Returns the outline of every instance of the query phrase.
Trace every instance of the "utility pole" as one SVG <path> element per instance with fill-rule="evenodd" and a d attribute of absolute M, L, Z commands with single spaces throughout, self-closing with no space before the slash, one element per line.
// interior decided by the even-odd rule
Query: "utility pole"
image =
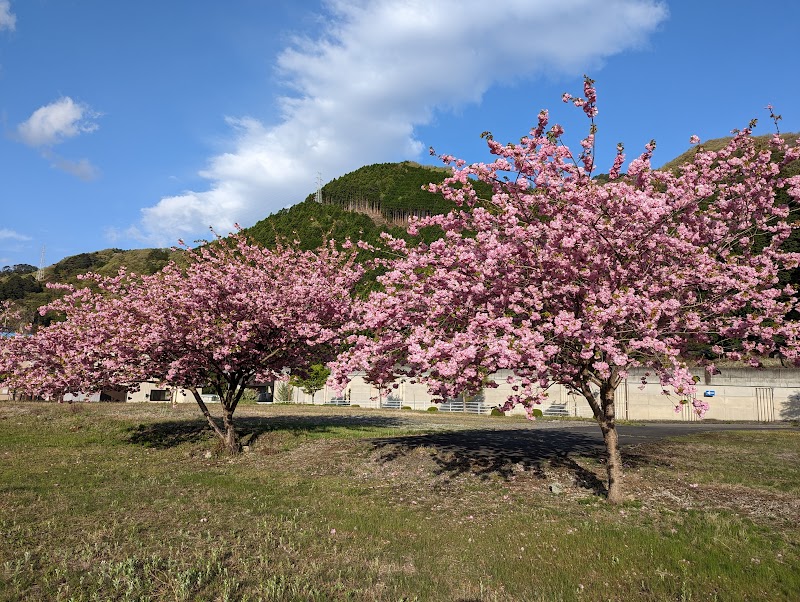
<path fill-rule="evenodd" d="M 44 278 L 44 274 L 45 252 L 46 248 L 44 244 L 41 249 L 40 260 L 38 268 L 36 275 L 36 280 L 41 282 Z"/>
<path fill-rule="evenodd" d="M 315 198 L 316 202 L 322 204 L 322 176 L 321 172 L 317 172 L 317 176 L 316 181 L 317 185 L 316 194 Z"/>

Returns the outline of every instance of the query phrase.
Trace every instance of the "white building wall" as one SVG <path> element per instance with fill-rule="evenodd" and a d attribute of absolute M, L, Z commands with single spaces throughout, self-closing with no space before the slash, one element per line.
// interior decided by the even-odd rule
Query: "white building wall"
<path fill-rule="evenodd" d="M 770 369 L 732 368 L 710 377 L 700 370 L 695 374 L 699 377 L 698 394 L 709 402 L 710 407 L 705 419 L 755 421 L 800 420 L 800 369 Z M 435 405 L 424 384 L 400 378 L 397 388 L 391 389 L 380 398 L 377 389 L 365 381 L 363 374 L 355 374 L 343 393 L 338 395 L 329 385 L 314 395 L 314 404 L 347 404 L 370 408 L 387 407 L 396 408 L 407 407 L 422 412 Z M 683 406 L 677 414 L 674 409 L 680 398 L 674 395 L 664 395 L 658 382 L 648 382 L 642 386 L 641 381 L 644 370 L 632 370 L 627 380 L 616 391 L 617 419 L 673 421 L 697 420 L 690 406 Z M 591 419 L 593 414 L 586 400 L 560 385 L 553 385 L 548 390 L 547 401 L 540 406 L 541 410 L 555 409 L 567 416 Z M 149 402 L 160 396 L 153 391 L 168 391 L 166 401 L 194 403 L 194 396 L 188 391 L 164 387 L 151 382 L 145 382 L 135 391 L 128 391 L 123 400 L 134 402 Z M 484 412 L 502 405 L 513 392 L 506 380 L 509 372 L 503 371 L 492 376 L 497 388 L 486 388 L 472 399 L 481 403 Z M 294 387 L 291 397 L 295 403 L 312 404 L 312 397 Z M 79 396 L 65 396 L 65 401 L 98 401 L 99 393 Z M 10 391 L 0 389 L 0 399 L 12 397 Z M 518 406 L 511 412 L 523 415 L 524 410 Z"/>
<path fill-rule="evenodd" d="M 176 403 L 196 403 L 193 394 L 187 390 L 162 386 L 152 382 L 140 383 L 138 390 L 128 390 L 127 395 L 127 401 L 132 402 L 149 402 L 154 401 L 153 398 L 161 395 L 154 395 L 153 391 L 167 391 L 166 400 L 155 400 L 158 402 L 169 402 L 173 401 Z"/>
<path fill-rule="evenodd" d="M 800 369 L 771 369 L 731 368 L 709 378 L 701 369 L 696 371 L 699 378 L 698 396 L 706 399 L 710 406 L 705 419 L 755 421 L 800 420 Z M 631 371 L 628 379 L 616 391 L 617 419 L 671 421 L 692 421 L 698 419 L 690 406 L 682 406 L 681 412 L 674 412 L 680 398 L 674 394 L 664 395 L 658 381 L 641 384 L 642 371 Z M 364 381 L 363 374 L 355 374 L 342 395 L 338 397 L 330 386 L 316 394 L 315 403 L 340 403 L 348 401 L 350 405 L 371 408 L 379 408 L 378 390 Z M 381 400 L 383 407 L 409 407 L 415 410 L 423 410 L 435 405 L 424 384 L 411 383 L 409 379 L 400 379 L 397 389 L 391 389 Z M 544 411 L 552 406 L 572 417 L 592 419 L 593 415 L 587 401 L 561 385 L 553 385 L 548 390 L 548 399 L 539 407 Z M 504 371 L 493 376 L 497 388 L 485 388 L 479 396 L 486 411 L 494 407 L 501 406 L 512 393 L 512 386 L 505 381 L 509 373 Z M 311 397 L 296 389 L 294 397 L 297 403 L 311 403 Z M 511 413 L 523 414 L 524 410 L 518 406 Z"/>

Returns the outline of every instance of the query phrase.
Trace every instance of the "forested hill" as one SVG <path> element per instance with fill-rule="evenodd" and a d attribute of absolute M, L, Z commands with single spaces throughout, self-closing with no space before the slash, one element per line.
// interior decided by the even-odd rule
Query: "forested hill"
<path fill-rule="evenodd" d="M 429 183 L 442 181 L 450 171 L 442 168 L 427 167 L 412 162 L 376 164 L 364 167 L 335 179 L 322 187 L 320 191 L 321 203 L 316 200 L 316 193 L 310 194 L 305 201 L 271 215 L 249 228 L 247 232 L 259 243 L 270 246 L 278 239 L 300 241 L 301 248 L 310 249 L 318 247 L 324 239 L 345 240 L 362 240 L 373 243 L 378 240 L 381 232 L 386 231 L 396 236 L 404 236 L 404 225 L 412 214 L 417 216 L 447 212 L 454 205 L 441 197 L 422 189 Z"/>
<path fill-rule="evenodd" d="M 664 164 L 660 169 L 663 170 L 675 170 L 681 165 L 687 163 L 692 160 L 699 150 L 703 149 L 716 152 L 721 150 L 731 141 L 731 137 L 725 137 L 708 140 L 692 147 L 672 160 Z M 758 149 L 767 149 L 773 136 L 768 134 L 752 137 Z M 800 137 L 800 133 L 786 133 L 779 136 L 790 144 L 790 146 L 794 146 L 794 142 Z M 795 162 L 789 166 L 790 173 L 784 172 L 785 175 L 794 175 L 800 171 L 800 162 Z"/>
<path fill-rule="evenodd" d="M 355 209 L 366 204 L 380 211 L 390 220 L 394 215 L 401 219 L 416 212 L 423 213 L 445 213 L 453 206 L 440 196 L 422 189 L 432 182 L 440 183 L 450 172 L 449 168 L 425 166 L 408 161 L 400 163 L 384 163 L 365 166 L 333 180 L 321 188 L 321 195 L 323 204 L 333 204 L 346 209 Z M 315 195 L 309 195 L 310 200 Z"/>
<path fill-rule="evenodd" d="M 54 299 L 58 293 L 45 287 L 47 282 L 76 283 L 78 275 L 92 271 L 110 276 L 116 274 L 121 267 L 137 273 L 151 274 L 161 269 L 177 252 L 167 249 L 142 249 L 136 250 L 107 249 L 66 257 L 54 265 L 44 268 L 41 281 L 37 277 L 37 268 L 28 265 L 8 266 L 0 271 L 0 302 L 11 301 L 16 309 L 21 310 L 24 322 L 38 319 L 36 309 Z M 0 328 L 15 328 L 15 324 L 0 324 Z"/>
<path fill-rule="evenodd" d="M 299 241 L 301 249 L 313 249 L 318 247 L 326 240 L 362 240 L 373 243 L 377 242 L 381 232 L 388 231 L 397 235 L 402 234 L 402 229 L 379 224 L 366 214 L 346 210 L 336 205 L 325 205 L 317 202 L 311 199 L 282 210 L 260 221 L 245 231 L 251 238 L 261 244 L 272 248 L 278 239 L 286 242 Z"/>
<path fill-rule="evenodd" d="M 441 182 L 449 171 L 443 168 L 425 167 L 415 163 L 405 162 L 370 165 L 340 177 L 322 187 L 323 204 L 315 202 L 316 193 L 311 193 L 306 200 L 269 216 L 246 230 L 250 236 L 259 243 L 272 247 L 277 239 L 288 241 L 299 240 L 303 249 L 314 249 L 327 239 L 342 241 L 346 239 L 377 242 L 382 231 L 403 237 L 405 230 L 397 225 L 405 221 L 408 215 L 445 212 L 451 206 L 435 195 L 421 189 L 430 182 Z M 106 249 L 67 257 L 44 269 L 44 279 L 38 281 L 35 266 L 10 266 L 0 273 L 0 302 L 11 300 L 16 308 L 23 310 L 26 320 L 35 319 L 35 309 L 52 300 L 56 293 L 46 288 L 46 282 L 77 282 L 77 275 L 91 271 L 113 276 L 123 265 L 130 271 L 149 274 L 161 269 L 176 253 L 168 249 L 147 249 L 124 251 L 120 249 Z"/>

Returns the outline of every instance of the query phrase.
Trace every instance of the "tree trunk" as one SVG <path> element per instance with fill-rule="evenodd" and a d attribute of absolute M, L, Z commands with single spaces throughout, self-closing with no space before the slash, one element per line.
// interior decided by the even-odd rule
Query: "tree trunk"
<path fill-rule="evenodd" d="M 227 407 L 223 407 L 223 422 L 225 429 L 225 435 L 223 440 L 227 451 L 231 454 L 239 454 L 242 450 L 233 420 L 233 411 Z"/>
<path fill-rule="evenodd" d="M 608 502 L 615 504 L 621 503 L 624 499 L 622 488 L 622 463 L 618 443 L 618 435 L 615 423 L 615 406 L 614 395 L 616 387 L 607 381 L 602 384 L 600 389 L 601 415 L 600 425 L 606 447 L 608 484 Z"/>
<path fill-rule="evenodd" d="M 199 392 L 196 388 L 192 387 L 190 389 L 203 414 L 206 418 L 209 425 L 225 446 L 228 451 L 232 453 L 237 453 L 241 451 L 235 429 L 232 420 L 232 410 L 228 410 L 223 402 L 224 411 L 223 416 L 223 422 L 224 430 L 220 428 L 208 409 Z"/>
<path fill-rule="evenodd" d="M 622 484 L 622 464 L 618 444 L 618 436 L 613 419 L 611 421 L 601 422 L 600 424 L 603 435 L 606 448 L 606 453 L 608 484 L 608 501 L 613 504 L 621 503 L 624 499 Z M 613 414 L 613 406 L 611 410 Z"/>
<path fill-rule="evenodd" d="M 614 395 L 616 387 L 614 383 L 617 378 L 612 378 L 602 382 L 600 387 L 599 402 L 591 390 L 588 383 L 582 383 L 581 391 L 591 406 L 596 420 L 600 426 L 606 448 L 607 488 L 607 498 L 610 504 L 618 504 L 624 501 L 622 482 L 622 463 L 619 448 L 619 441 L 615 423 L 615 408 Z"/>

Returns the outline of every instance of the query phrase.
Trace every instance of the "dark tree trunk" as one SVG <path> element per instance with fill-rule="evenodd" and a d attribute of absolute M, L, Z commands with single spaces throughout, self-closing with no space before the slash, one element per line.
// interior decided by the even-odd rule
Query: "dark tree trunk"
<path fill-rule="evenodd" d="M 233 420 L 233 410 L 228 407 L 223 407 L 223 422 L 225 430 L 224 443 L 227 451 L 231 454 L 236 454 L 241 453 L 242 449 Z"/>
<path fill-rule="evenodd" d="M 196 388 L 189 389 L 193 394 L 197 403 L 211 428 L 223 444 L 229 453 L 234 454 L 241 452 L 241 448 L 233 420 L 233 413 L 235 406 L 232 409 L 226 398 L 221 398 L 223 409 L 223 424 L 222 429 L 218 424 L 208 409 L 199 392 Z"/>
<path fill-rule="evenodd" d="M 621 455 L 619 449 L 619 441 L 615 421 L 615 407 L 614 396 L 617 378 L 613 376 L 601 383 L 599 397 L 592 392 L 588 382 L 581 383 L 581 392 L 589 403 L 602 432 L 606 451 L 607 485 L 607 498 L 610 504 L 618 504 L 624 501 L 622 482 L 623 473 Z"/>

